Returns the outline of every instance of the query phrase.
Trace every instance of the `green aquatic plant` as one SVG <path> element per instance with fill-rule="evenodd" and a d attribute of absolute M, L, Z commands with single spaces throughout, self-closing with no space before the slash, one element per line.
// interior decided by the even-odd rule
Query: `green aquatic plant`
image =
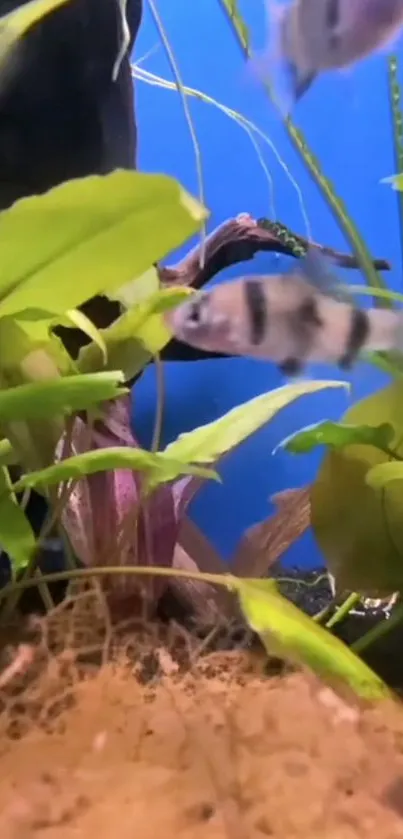
<path fill-rule="evenodd" d="M 151 267 L 203 228 L 209 211 L 174 179 L 167 176 L 118 171 L 106 176 L 80 179 L 62 185 L 40 196 L 18 202 L 0 216 L 0 433 L 0 540 L 10 554 L 14 581 L 0 593 L 1 617 L 5 621 L 23 589 L 37 585 L 43 594 L 46 607 L 52 601 L 44 583 L 54 580 L 107 574 L 109 579 L 121 577 L 127 590 L 129 579 L 144 574 L 157 579 L 178 573 L 170 569 L 184 512 L 202 481 L 219 478 L 215 469 L 220 459 L 297 398 L 328 388 L 346 387 L 340 382 L 297 382 L 250 400 L 212 423 L 182 435 L 162 451 L 140 449 L 130 430 L 129 399 L 123 383 L 139 373 L 170 339 L 162 314 L 180 301 L 187 292 L 179 287 L 162 289 L 157 272 Z M 357 656 L 280 595 L 274 582 L 197 574 L 196 579 L 224 586 L 238 593 L 241 609 L 250 626 L 259 634 L 267 650 L 311 668 L 327 680 L 346 683 L 360 695 L 375 699 L 389 694 L 385 685 Z M 36 551 L 50 526 L 60 521 L 77 558 L 88 568 L 36 578 Z M 51 501 L 51 515 L 37 542 L 16 494 L 33 487 L 42 491 Z M 79 308 L 94 295 L 104 295 L 120 302 L 120 316 L 107 329 L 97 329 Z M 81 329 L 90 341 L 73 359 L 55 332 L 60 327 Z M 275 223 L 276 235 L 300 257 L 303 246 L 284 226 Z M 11 462 L 20 464 L 23 474 L 12 482 L 8 467 Z M 188 94 L 171 59 L 171 66 L 184 102 Z M 227 9 L 237 18 L 237 3 L 226 1 Z M 168 57 L 172 55 L 154 14 Z M 248 39 L 247 29 L 240 24 L 241 37 Z M 104 554 L 108 554 L 109 568 L 102 567 Z M 15 582 L 22 569 L 24 579 Z"/>
<path fill-rule="evenodd" d="M 0 283 L 0 430 L 2 437 L 0 455 L 1 482 L 3 490 L 0 503 L 0 526 L 1 542 L 11 558 L 13 573 L 29 564 L 29 557 L 36 552 L 36 541 L 31 527 L 15 497 L 26 481 L 32 486 L 36 474 L 47 476 L 46 494 L 57 507 L 58 492 L 52 493 L 55 451 L 71 415 L 85 411 L 90 423 L 102 416 L 102 406 L 127 392 L 123 385 L 132 371 L 140 371 L 171 337 L 163 321 L 163 313 L 186 295 L 186 289 L 156 289 L 149 267 L 197 231 L 208 212 L 173 179 L 165 176 L 118 171 L 102 177 L 89 177 L 65 183 L 40 196 L 20 200 L 0 215 L 0 251 L 3 268 Z M 129 302 L 116 324 L 101 333 L 77 308 L 96 293 L 107 294 L 110 288 L 112 296 Z M 73 360 L 53 330 L 60 325 L 82 329 L 90 340 L 83 357 Z M 21 485 L 11 486 L 8 471 L 10 463 L 19 464 L 25 474 Z M 143 303 L 137 303 L 135 294 L 128 288 L 135 286 L 138 275 Z M 122 468 L 122 456 L 115 448 L 115 468 Z M 143 279 L 147 270 L 149 279 L 148 299 Z M 132 248 L 133 234 L 139 243 L 134 254 Z M 201 467 L 197 467 L 196 473 L 213 476 Z M 160 230 L 159 235 L 147 236 L 149 229 Z M 114 452 L 111 448 L 108 463 L 112 466 Z M 131 368 L 126 371 L 126 359 L 130 357 Z"/>
<path fill-rule="evenodd" d="M 47 583 L 66 580 L 124 576 L 128 579 L 135 577 L 169 578 L 183 578 L 211 584 L 236 593 L 244 617 L 252 630 L 258 634 L 268 654 L 281 657 L 293 664 L 308 667 L 324 680 L 337 689 L 347 687 L 363 699 L 374 701 L 392 697 L 392 693 L 384 682 L 353 652 L 329 632 L 305 614 L 280 593 L 275 581 L 249 578 L 240 578 L 229 574 L 194 573 L 166 568 L 152 568 L 144 566 L 135 568 L 117 568 L 103 567 L 54 573 L 43 575 L 43 581 Z M 0 602 L 12 594 L 38 584 L 33 579 L 6 586 L 0 593 Z"/>
<path fill-rule="evenodd" d="M 389 57 L 388 66 L 389 92 L 394 147 L 395 169 L 396 173 L 403 177 L 403 117 L 401 107 L 401 90 L 398 78 L 398 59 L 396 55 Z M 403 195 L 399 194 L 398 198 L 401 238 L 401 245 L 402 247 L 403 227 Z M 403 253 L 402 255 L 402 265 L 403 263 Z"/>
<path fill-rule="evenodd" d="M 192 118 L 185 93 L 178 65 L 168 39 L 156 6 L 153 0 L 148 0 L 148 4 L 155 24 L 176 82 L 177 88 L 180 95 L 185 116 L 194 151 L 198 186 L 198 195 L 200 203 L 204 204 L 205 198 L 205 194 L 201 152 Z M 204 268 L 205 253 L 206 227 L 203 220 L 200 253 L 200 266 Z"/>

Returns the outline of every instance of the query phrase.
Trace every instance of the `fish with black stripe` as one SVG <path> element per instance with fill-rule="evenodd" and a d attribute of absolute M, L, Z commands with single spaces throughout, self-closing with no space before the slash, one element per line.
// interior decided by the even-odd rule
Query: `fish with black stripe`
<path fill-rule="evenodd" d="M 202 350 L 260 359 L 276 363 L 284 373 L 291 376 L 301 373 L 308 362 L 334 363 L 343 369 L 350 369 L 363 351 L 403 350 L 403 311 L 378 308 L 362 309 L 342 292 L 339 280 L 328 271 L 326 262 L 312 250 L 300 261 L 296 270 L 281 274 L 245 277 L 215 285 L 210 289 L 194 293 L 187 301 L 165 315 L 168 326 L 178 340 Z"/>

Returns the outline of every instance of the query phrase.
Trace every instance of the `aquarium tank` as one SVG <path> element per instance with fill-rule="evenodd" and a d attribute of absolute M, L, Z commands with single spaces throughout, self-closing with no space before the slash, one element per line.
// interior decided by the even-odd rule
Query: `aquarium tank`
<path fill-rule="evenodd" d="M 0 820 L 8 839 L 92 837 L 201 837 L 322 839 L 402 836 L 403 542 L 403 0 L 357 0 L 353 3 L 295 0 L 6 0 L 0 6 Z"/>
<path fill-rule="evenodd" d="M 1 575 L 0 626 L 32 612 L 50 617 L 72 599 L 80 586 L 95 586 L 108 615 L 110 632 L 125 619 L 146 620 L 154 627 L 177 625 L 197 639 L 225 638 L 230 650 L 242 638 L 259 645 L 265 656 L 313 670 L 320 678 L 350 687 L 356 695 L 375 701 L 401 686 L 403 503 L 403 363 L 402 318 L 403 128 L 401 93 L 401 38 L 389 49 L 372 49 L 350 68 L 322 72 L 289 114 L 280 107 L 270 75 L 258 77 L 250 60 L 267 46 L 267 4 L 224 0 L 195 4 L 162 0 L 31 0 L 4 10 L 0 40 L 0 504 Z M 309 289 L 309 300 L 284 317 L 294 349 L 299 326 L 303 358 L 271 347 L 258 361 L 232 344 L 190 346 L 176 326 L 186 310 L 195 319 L 217 300 L 219 326 L 225 305 L 241 326 L 248 294 L 260 338 L 277 324 L 273 289 Z M 325 338 L 340 333 L 341 349 L 313 364 L 308 345 L 319 326 Z M 305 285 L 308 270 L 326 286 Z"/>

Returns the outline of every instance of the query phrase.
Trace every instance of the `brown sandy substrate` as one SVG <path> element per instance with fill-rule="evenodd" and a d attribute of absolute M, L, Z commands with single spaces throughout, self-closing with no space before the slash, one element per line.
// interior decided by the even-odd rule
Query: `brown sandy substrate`
<path fill-rule="evenodd" d="M 281 839 L 342 839 L 403 837 L 403 710 L 388 703 L 374 710 L 351 709 L 303 673 L 268 679 L 258 674 L 250 653 L 215 653 L 201 661 L 193 673 L 179 677 L 171 658 L 162 653 L 165 676 L 152 686 L 142 686 L 133 674 L 133 666 L 122 663 L 104 666 L 99 673 L 74 686 L 75 703 L 57 718 L 49 734 L 35 726 L 23 738 L 10 741 L 2 731 L 0 759 L 0 839 L 6 839 L 177 839 L 253 839 L 266 836 Z"/>

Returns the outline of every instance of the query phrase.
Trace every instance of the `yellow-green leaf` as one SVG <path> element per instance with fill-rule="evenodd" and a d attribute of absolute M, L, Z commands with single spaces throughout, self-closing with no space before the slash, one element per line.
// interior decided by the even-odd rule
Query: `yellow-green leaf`
<path fill-rule="evenodd" d="M 381 179 L 381 184 L 390 184 L 394 190 L 403 191 L 403 174 L 400 173 Z"/>
<path fill-rule="evenodd" d="M 0 546 L 9 555 L 13 574 L 27 565 L 35 549 L 36 541 L 35 535 L 27 518 L 10 491 L 11 485 L 7 469 L 0 466 Z"/>
<path fill-rule="evenodd" d="M 93 176 L 63 183 L 43 195 L 22 199 L 0 214 L 0 318 L 28 310 L 61 316 L 97 294 L 120 288 L 135 277 L 139 277 L 155 262 L 159 261 L 198 230 L 208 213 L 174 178 L 163 175 L 118 170 L 104 176 Z"/>
<path fill-rule="evenodd" d="M 104 365 L 107 363 L 107 349 L 102 335 L 100 331 L 84 313 L 76 309 L 66 311 L 66 317 L 74 326 L 74 327 L 79 329 L 91 339 L 98 347 L 101 353 Z"/>
<path fill-rule="evenodd" d="M 355 443 L 342 448 L 330 450 L 323 461 L 316 479 L 311 489 L 311 510 L 312 526 L 327 565 L 335 579 L 340 590 L 345 589 L 374 597 L 387 596 L 398 590 L 403 590 L 403 494 L 398 482 L 393 482 L 380 491 L 367 483 L 368 470 L 390 461 L 389 455 L 373 446 Z M 390 450 L 403 458 L 402 418 L 403 414 L 403 384 L 398 380 L 392 384 L 352 406 L 343 417 L 343 423 L 376 426 L 387 423 L 395 430 L 394 439 L 389 442 Z"/>
<path fill-rule="evenodd" d="M 152 477 L 153 486 L 173 480 L 182 475 L 193 475 L 204 478 L 218 480 L 218 476 L 213 470 L 166 459 L 160 453 L 153 453 L 140 449 L 132 449 L 125 447 L 109 447 L 103 449 L 93 450 L 67 458 L 47 468 L 25 475 L 13 485 L 13 492 L 19 492 L 29 487 L 48 486 L 72 479 L 78 479 L 98 472 L 117 469 L 123 469 L 144 472 Z"/>
<path fill-rule="evenodd" d="M 386 422 L 376 426 L 366 424 L 356 425 L 341 422 L 323 421 L 316 424 L 308 426 L 294 433 L 283 440 L 278 447 L 295 454 L 308 453 L 318 446 L 327 446 L 331 448 L 339 448 L 356 443 L 374 446 L 388 453 L 389 447 L 395 436 L 394 428 Z"/>
<path fill-rule="evenodd" d="M 10 53 L 24 34 L 38 21 L 69 1 L 70 0 L 29 0 L 31 1 L 1 17 L 0 20 L 0 66 L 8 59 Z"/>
<path fill-rule="evenodd" d="M 51 319 L 29 320 L 23 318 L 6 317 L 0 320 L 0 375 L 13 376 L 20 366 L 25 364 L 27 358 L 39 350 L 43 351 L 56 364 L 60 374 L 73 373 L 74 364 L 58 337 L 50 332 L 52 323 Z"/>
<path fill-rule="evenodd" d="M 217 420 L 187 433 L 180 435 L 177 440 L 168 445 L 163 453 L 168 457 L 185 462 L 202 463 L 211 463 L 237 445 L 269 421 L 281 410 L 298 398 L 328 388 L 348 388 L 348 384 L 344 382 L 332 381 L 298 381 L 257 397 L 240 406 L 236 407 Z"/>
<path fill-rule="evenodd" d="M 356 655 L 344 644 L 320 626 L 279 593 L 275 581 L 246 579 L 238 583 L 237 590 L 243 612 L 251 628 L 258 633 L 269 653 L 280 653 L 295 663 L 309 666 L 315 673 L 331 682 L 348 684 L 358 695 L 367 699 L 378 699 L 389 695 L 389 689 L 376 674 Z"/>
<path fill-rule="evenodd" d="M 157 294 L 136 305 L 122 315 L 109 328 L 99 331 L 107 349 L 106 369 L 119 369 L 123 371 L 125 381 L 129 381 L 143 369 L 153 356 L 161 350 L 171 338 L 171 334 L 163 318 L 163 312 L 179 304 L 189 292 L 185 289 L 172 287 L 160 290 Z M 93 343 L 81 349 L 77 363 L 79 370 L 83 373 L 97 371 L 102 367 L 102 354 L 98 346 Z"/>
<path fill-rule="evenodd" d="M 0 440 L 0 465 L 3 466 L 13 465 L 18 463 L 18 459 L 9 440 L 5 438 Z"/>
<path fill-rule="evenodd" d="M 224 6 L 238 36 L 240 42 L 245 52 L 248 52 L 250 43 L 249 29 L 240 13 L 238 0 L 220 0 Z"/>
<path fill-rule="evenodd" d="M 369 470 L 366 476 L 366 481 L 368 485 L 374 489 L 382 489 L 391 482 L 396 481 L 403 481 L 403 462 L 393 461 L 376 465 Z"/>
<path fill-rule="evenodd" d="M 128 392 L 121 385 L 123 378 L 121 371 L 106 372 L 87 375 L 79 375 L 52 380 L 45 380 L 0 391 L 0 423 L 18 420 L 24 420 L 35 419 L 59 413 L 70 413 L 74 411 L 83 410 L 100 402 L 114 398 Z"/>
<path fill-rule="evenodd" d="M 107 295 L 110 299 L 118 301 L 127 309 L 157 293 L 160 287 L 160 283 L 158 273 L 156 268 L 153 266 L 148 269 L 139 277 L 133 279 L 115 291 L 111 291 Z"/>

